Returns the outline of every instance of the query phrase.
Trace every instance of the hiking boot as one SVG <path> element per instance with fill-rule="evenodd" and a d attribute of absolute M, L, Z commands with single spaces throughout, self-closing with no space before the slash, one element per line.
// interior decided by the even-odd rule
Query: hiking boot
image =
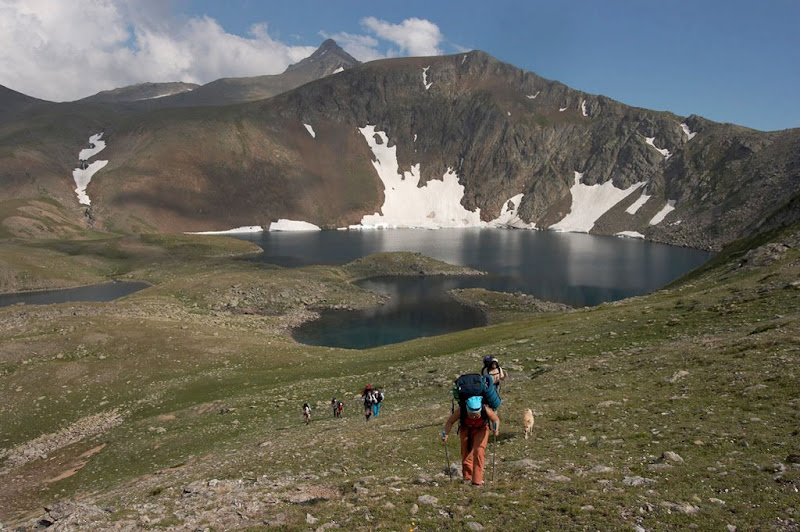
<path fill-rule="evenodd" d="M 478 488 L 482 488 L 483 487 L 483 483 L 477 484 L 479 483 L 471 483 L 472 487 Z"/>

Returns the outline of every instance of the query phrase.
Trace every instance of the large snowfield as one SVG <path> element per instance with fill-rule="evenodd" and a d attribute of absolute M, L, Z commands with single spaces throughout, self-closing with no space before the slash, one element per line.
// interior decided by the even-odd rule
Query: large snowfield
<path fill-rule="evenodd" d="M 596 221 L 609 210 L 636 190 L 644 186 L 644 182 L 635 183 L 626 189 L 620 189 L 614 186 L 613 181 L 608 181 L 602 184 L 586 185 L 581 183 L 583 174 L 576 171 L 574 175 L 574 183 L 571 189 L 572 205 L 570 212 L 560 221 L 549 228 L 552 230 L 566 232 L 577 232 L 588 233 L 593 227 Z"/>

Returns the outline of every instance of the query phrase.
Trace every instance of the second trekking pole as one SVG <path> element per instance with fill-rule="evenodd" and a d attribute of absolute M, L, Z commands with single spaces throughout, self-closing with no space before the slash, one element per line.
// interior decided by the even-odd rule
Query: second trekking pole
<path fill-rule="evenodd" d="M 448 449 L 447 446 L 447 442 L 445 438 L 447 433 L 443 430 L 442 435 L 443 437 L 443 443 L 445 451 L 446 462 L 446 466 L 450 479 L 451 483 L 452 481 L 452 471 L 450 466 Z"/>

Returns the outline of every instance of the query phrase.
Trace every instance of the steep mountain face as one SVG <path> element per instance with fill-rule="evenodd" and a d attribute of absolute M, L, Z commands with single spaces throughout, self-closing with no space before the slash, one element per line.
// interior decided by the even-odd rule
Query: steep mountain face
<path fill-rule="evenodd" d="M 95 156 L 109 161 L 87 185 L 95 227 L 125 231 L 220 230 L 242 225 L 264 225 L 283 217 L 332 228 L 374 220 L 391 226 L 390 205 L 426 201 L 422 223 L 506 220 L 508 225 L 636 236 L 662 242 L 714 249 L 769 222 L 782 223 L 800 219 L 800 130 L 766 133 L 701 119 L 630 107 L 605 97 L 584 93 L 495 60 L 481 51 L 444 57 L 392 59 L 355 66 L 267 99 L 230 106 L 131 112 L 132 107 L 82 107 L 83 139 L 41 129 L 42 144 L 70 146 L 76 156 L 91 135 L 104 131 L 105 150 Z M 334 44 L 325 44 L 312 56 L 288 69 L 282 76 L 318 76 L 344 67 Z M 222 80 L 180 95 L 147 101 L 183 107 L 177 99 L 195 97 L 210 86 L 223 95 L 209 99 L 218 102 L 252 98 Z M 72 161 L 38 153 L 70 178 Z M 13 155 L 0 160 L 0 167 L 10 167 L 19 160 Z M 25 122 L 14 124 L 15 131 L 25 131 Z"/>
<path fill-rule="evenodd" d="M 524 221 L 545 229 L 564 219 L 576 207 L 575 196 L 610 182 L 617 191 L 640 185 L 596 219 L 588 231 L 604 234 L 632 231 L 653 240 L 714 249 L 745 234 L 781 206 L 800 191 L 800 130 L 765 133 L 730 125 L 712 123 L 698 117 L 681 118 L 668 113 L 632 108 L 604 97 L 586 94 L 502 63 L 481 52 L 448 57 L 403 59 L 372 63 L 343 74 L 341 79 L 327 79 L 270 100 L 268 111 L 304 122 L 371 124 L 384 133 L 395 147 L 401 170 L 420 164 L 421 184 L 439 178 L 451 168 L 465 187 L 462 205 L 469 210 L 480 208 L 483 220 L 496 218 L 510 197 L 523 193 L 519 214 Z M 661 212 L 664 220 L 652 224 Z M 797 211 L 786 215 L 796 220 Z M 574 183 L 578 172 L 580 187 Z"/>

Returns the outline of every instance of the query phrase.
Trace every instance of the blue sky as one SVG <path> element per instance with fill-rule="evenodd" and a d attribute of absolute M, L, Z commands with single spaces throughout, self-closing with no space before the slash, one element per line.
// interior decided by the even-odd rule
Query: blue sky
<path fill-rule="evenodd" d="M 800 28 L 800 3 L 796 0 L 767 0 L 760 2 L 736 0 L 651 1 L 643 0 L 485 1 L 435 2 L 431 1 L 371 2 L 348 0 L 279 2 L 251 0 L 39 0 L 49 11 L 38 11 L 24 0 L 0 0 L 0 84 L 30 95 L 58 101 L 85 96 L 101 90 L 140 82 L 182 80 L 203 83 L 222 77 L 279 73 L 330 36 L 359 59 L 481 50 L 511 64 L 587 92 L 605 95 L 627 104 L 684 115 L 697 114 L 715 120 L 766 130 L 800 127 Z"/>

